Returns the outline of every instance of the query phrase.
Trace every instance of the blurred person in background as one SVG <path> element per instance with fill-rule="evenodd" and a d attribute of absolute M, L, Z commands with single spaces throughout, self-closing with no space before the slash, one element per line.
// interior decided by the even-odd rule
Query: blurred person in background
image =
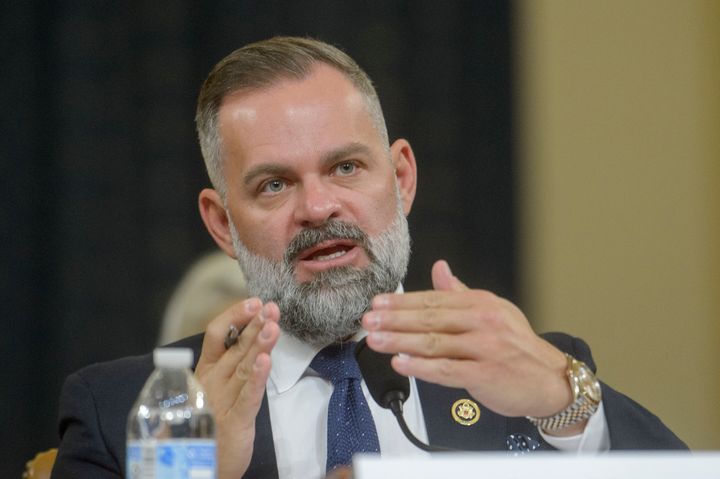
<path fill-rule="evenodd" d="M 164 345 L 204 331 L 210 321 L 233 304 L 248 297 L 245 279 L 235 260 L 219 251 L 203 255 L 193 263 L 183 277 L 169 300 L 162 319 L 158 345 Z"/>

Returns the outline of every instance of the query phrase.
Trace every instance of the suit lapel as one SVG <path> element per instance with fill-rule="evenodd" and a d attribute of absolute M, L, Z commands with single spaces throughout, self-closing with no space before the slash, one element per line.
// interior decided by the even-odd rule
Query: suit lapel
<path fill-rule="evenodd" d="M 250 466 L 244 477 L 255 477 L 271 479 L 278 479 L 278 473 L 268 405 L 267 395 L 265 393 L 260 409 L 256 418 L 254 448 Z"/>
<path fill-rule="evenodd" d="M 469 393 L 463 389 L 448 388 L 418 380 L 417 384 L 421 402 L 430 444 L 460 450 L 470 451 L 475 450 L 501 450 L 506 449 L 505 442 L 508 432 L 506 418 L 498 415 L 479 404 L 480 416 L 476 423 L 468 426 L 461 424 L 453 419 L 452 408 L 456 401 L 463 399 L 472 399 Z"/>

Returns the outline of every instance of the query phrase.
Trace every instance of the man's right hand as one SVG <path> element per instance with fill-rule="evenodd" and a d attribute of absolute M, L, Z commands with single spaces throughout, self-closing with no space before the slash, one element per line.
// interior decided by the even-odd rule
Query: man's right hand
<path fill-rule="evenodd" d="M 280 330 L 278 323 L 280 315 L 277 305 L 273 303 L 264 304 L 257 298 L 251 298 L 236 304 L 213 320 L 207 327 L 200 356 L 195 373 L 203 387 L 216 418 L 216 427 L 218 479 L 242 477 L 248 468 L 252 456 L 255 433 L 255 422 L 264 394 L 271 367 L 270 353 L 279 338 Z M 242 331 L 237 343 L 226 350 L 224 343 L 231 324 Z"/>

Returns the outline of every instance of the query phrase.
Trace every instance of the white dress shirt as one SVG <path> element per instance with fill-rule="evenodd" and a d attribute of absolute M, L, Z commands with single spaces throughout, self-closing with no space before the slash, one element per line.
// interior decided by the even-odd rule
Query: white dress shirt
<path fill-rule="evenodd" d="M 327 420 L 328 405 L 333 389 L 333 385 L 308 367 L 320 348 L 311 346 L 287 334 L 282 333 L 271 354 L 272 366 L 267 387 L 267 394 L 279 479 L 297 479 L 320 478 L 325 477 Z M 381 453 L 384 457 L 413 456 L 424 456 L 428 454 L 410 443 L 405 437 L 391 411 L 381 408 L 371 397 L 363 380 L 362 388 L 376 426 Z M 567 451 L 604 451 L 609 449 L 609 435 L 602 405 L 590 420 L 583 434 L 568 438 L 553 437 L 543 434 L 544 439 L 556 448 Z M 427 433 L 415 380 L 411 378 L 411 394 L 404 406 L 404 417 L 411 431 L 422 441 L 427 443 Z M 367 333 L 363 331 L 355 339 L 361 338 Z"/>

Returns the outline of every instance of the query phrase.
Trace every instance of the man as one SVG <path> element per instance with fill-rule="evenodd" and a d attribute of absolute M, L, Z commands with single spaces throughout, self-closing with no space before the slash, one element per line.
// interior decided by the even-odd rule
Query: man
<path fill-rule="evenodd" d="M 198 204 L 205 226 L 221 249 L 239 261 L 254 297 L 236 305 L 212 321 L 204 335 L 180 343 L 202 350 L 195 370 L 216 415 L 219 477 L 322 477 L 337 451 L 334 436 L 335 392 L 342 388 L 325 378 L 318 360 L 330 345 L 343 344 L 367 334 L 367 345 L 376 351 L 395 354 L 391 365 L 401 374 L 413 377 L 405 414 L 412 431 L 434 444 L 473 450 L 553 448 L 568 450 L 602 451 L 612 448 L 681 448 L 685 445 L 647 411 L 604 385 L 599 393 L 590 353 L 582 341 L 563 335 L 548 336 L 552 343 L 533 332 L 522 312 L 513 304 L 486 291 L 469 290 L 441 260 L 432 267 L 433 291 L 400 294 L 410 252 L 406 218 L 416 194 L 416 162 L 409 143 L 402 139 L 389 144 L 381 108 L 371 82 L 354 61 L 335 48 L 314 40 L 282 37 L 249 45 L 230 54 L 213 69 L 200 92 L 196 119 L 202 151 L 214 188 L 201 191 Z M 117 477 L 124 472 L 124 418 L 151 368 L 149 356 L 93 366 L 67 379 L 61 407 L 61 445 L 54 477 Z M 385 454 L 421 454 L 402 435 L 391 414 L 369 401 L 371 447 Z M 223 343 L 231 326 L 242 330 L 237 345 L 227 348 Z"/>

